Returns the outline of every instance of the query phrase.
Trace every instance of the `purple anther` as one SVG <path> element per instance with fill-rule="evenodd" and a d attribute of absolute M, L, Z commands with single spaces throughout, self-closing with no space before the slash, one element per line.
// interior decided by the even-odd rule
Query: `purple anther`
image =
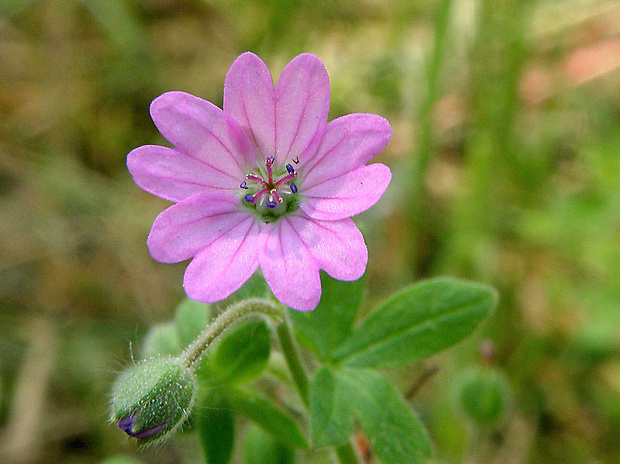
<path fill-rule="evenodd" d="M 244 198 L 245 201 L 249 203 L 252 203 L 254 200 L 254 196 L 250 194 L 246 194 Z"/>
<path fill-rule="evenodd" d="M 248 189 L 249 188 L 246 181 L 245 180 L 240 184 L 240 188 L 244 189 Z"/>
<path fill-rule="evenodd" d="M 271 200 L 265 203 L 266 208 L 267 207 L 270 208 L 274 208 L 278 205 L 277 204 L 275 201 Z"/>
<path fill-rule="evenodd" d="M 292 182 L 290 182 L 289 185 L 290 188 L 292 193 L 295 194 L 298 192 L 298 189 L 296 185 Z"/>
<path fill-rule="evenodd" d="M 286 168 L 289 174 L 293 174 L 295 171 L 292 165 L 290 164 L 286 164 Z"/>
<path fill-rule="evenodd" d="M 266 166 L 270 166 L 274 164 L 275 160 L 275 157 L 271 156 L 270 156 L 266 158 Z"/>

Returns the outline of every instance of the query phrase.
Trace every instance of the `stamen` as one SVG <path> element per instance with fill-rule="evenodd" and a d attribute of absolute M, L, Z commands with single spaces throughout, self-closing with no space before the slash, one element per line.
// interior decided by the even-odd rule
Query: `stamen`
<path fill-rule="evenodd" d="M 262 184 L 263 186 L 267 186 L 268 184 L 260 177 L 256 175 L 252 174 L 248 174 L 247 176 L 246 174 L 246 179 L 248 180 Z"/>
<path fill-rule="evenodd" d="M 249 188 L 246 181 L 245 180 L 240 184 L 240 188 L 244 189 L 248 189 Z"/>
<path fill-rule="evenodd" d="M 277 203 L 282 203 L 283 201 L 282 197 L 280 195 L 277 191 L 278 190 L 273 189 L 270 193 Z"/>
<path fill-rule="evenodd" d="M 295 194 L 298 192 L 298 189 L 296 185 L 292 182 L 290 182 L 289 185 L 290 188 L 292 193 Z"/>
<path fill-rule="evenodd" d="M 295 172 L 293 166 L 290 164 L 286 164 L 286 168 L 289 174 L 293 174 Z"/>
<path fill-rule="evenodd" d="M 283 184 L 289 182 L 297 177 L 298 174 L 296 172 L 292 172 L 294 173 L 285 176 L 279 179 L 278 180 L 275 184 L 275 186 L 278 186 Z"/>
<path fill-rule="evenodd" d="M 244 198 L 245 201 L 249 203 L 253 204 L 255 198 L 254 196 L 250 194 L 246 194 Z"/>

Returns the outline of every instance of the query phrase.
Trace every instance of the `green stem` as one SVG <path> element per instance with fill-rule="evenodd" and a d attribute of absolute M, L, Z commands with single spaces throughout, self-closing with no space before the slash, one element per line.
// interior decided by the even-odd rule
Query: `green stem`
<path fill-rule="evenodd" d="M 212 343 L 216 339 L 229 328 L 250 317 L 257 316 L 267 317 L 278 322 L 283 319 L 283 313 L 280 306 L 270 300 L 262 298 L 251 298 L 232 305 L 217 317 L 180 356 L 183 365 L 188 368 L 192 368 Z"/>
<path fill-rule="evenodd" d="M 309 382 L 307 374 L 301 362 L 298 351 L 294 343 L 290 327 L 287 318 L 283 317 L 281 322 L 277 327 L 277 332 L 279 339 L 282 352 L 290 371 L 294 384 L 295 384 L 301 399 L 307 409 L 309 406 Z M 352 443 L 348 442 L 335 448 L 335 453 L 340 464 L 358 464 L 359 462 Z"/>
<path fill-rule="evenodd" d="M 349 441 L 335 448 L 336 454 L 338 458 L 340 464 L 357 464 L 359 463 L 357 455 L 350 441 Z"/>
<path fill-rule="evenodd" d="M 277 331 L 282 351 L 299 394 L 307 409 L 309 405 L 309 384 L 307 375 L 299 357 L 299 354 L 294 344 L 289 324 L 285 316 L 282 321 L 277 327 Z"/>

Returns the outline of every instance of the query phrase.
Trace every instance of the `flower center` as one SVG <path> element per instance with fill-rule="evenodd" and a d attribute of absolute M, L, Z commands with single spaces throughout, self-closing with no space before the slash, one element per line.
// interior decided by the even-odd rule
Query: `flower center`
<path fill-rule="evenodd" d="M 261 169 L 256 169 L 256 173 L 247 174 L 244 181 L 240 184 L 240 188 L 248 191 L 242 199 L 247 205 L 255 207 L 257 211 L 262 215 L 266 222 L 270 222 L 282 214 L 296 209 L 297 203 L 294 198 L 299 189 L 294 182 L 298 175 L 291 164 L 285 164 L 286 172 L 278 173 L 274 173 L 273 165 L 276 159 L 271 156 L 266 158 L 265 163 L 265 172 Z"/>

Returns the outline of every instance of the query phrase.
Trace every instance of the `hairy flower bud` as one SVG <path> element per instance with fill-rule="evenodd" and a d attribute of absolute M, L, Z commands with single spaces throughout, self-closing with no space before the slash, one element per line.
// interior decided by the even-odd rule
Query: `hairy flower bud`
<path fill-rule="evenodd" d="M 154 357 L 141 362 L 130 367 L 118 377 L 113 387 L 113 396 L 111 408 L 111 421 L 116 422 L 119 427 L 129 435 L 136 438 L 141 445 L 161 438 L 181 426 L 187 418 L 194 402 L 195 390 L 195 377 L 192 371 L 185 367 L 178 358 L 166 357 Z"/>

